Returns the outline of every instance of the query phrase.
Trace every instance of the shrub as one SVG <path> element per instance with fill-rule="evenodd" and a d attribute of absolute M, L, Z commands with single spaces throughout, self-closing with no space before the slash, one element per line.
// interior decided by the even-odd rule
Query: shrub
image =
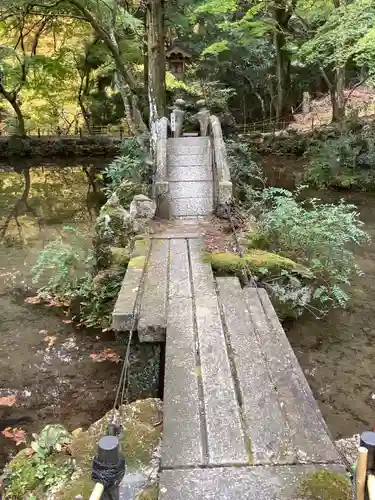
<path fill-rule="evenodd" d="M 64 299 L 68 299 L 76 295 L 77 288 L 79 288 L 82 277 L 87 275 L 93 266 L 93 259 L 92 252 L 87 246 L 85 239 L 78 234 L 74 228 L 70 227 L 64 227 L 65 234 L 47 244 L 45 248 L 39 253 L 37 261 L 31 271 L 33 278 L 33 283 L 43 283 L 38 291 L 38 295 L 45 298 L 53 296 L 57 296 Z"/>
<path fill-rule="evenodd" d="M 337 137 L 323 141 L 319 141 L 308 149 L 307 154 L 312 157 L 306 177 L 309 183 L 320 188 L 335 187 L 347 189 L 352 188 L 367 189 L 374 186 L 375 180 L 375 142 L 373 137 L 374 133 L 373 128 L 364 126 L 360 131 L 352 132 L 348 132 Z"/>
<path fill-rule="evenodd" d="M 228 139 L 226 142 L 228 158 L 232 179 L 236 186 L 242 189 L 249 184 L 253 184 L 257 186 L 265 187 L 265 178 L 262 170 L 252 158 L 252 151 L 249 143 Z"/>
<path fill-rule="evenodd" d="M 356 263 L 353 248 L 369 241 L 369 237 L 362 228 L 363 224 L 360 220 L 355 206 L 341 201 L 337 204 L 326 204 L 317 199 L 312 199 L 298 203 L 291 192 L 284 190 L 270 188 L 263 191 L 261 203 L 263 208 L 261 212 L 259 228 L 271 245 L 272 251 L 277 252 L 303 265 L 311 270 L 315 277 L 311 296 L 311 300 L 316 302 L 320 310 L 325 311 L 331 307 L 345 307 L 348 300 L 346 285 L 350 285 L 350 279 L 353 274 L 362 274 Z M 270 285 L 274 292 L 280 295 L 277 282 Z M 299 284 L 294 281 L 293 288 L 298 290 Z M 309 299 L 305 293 L 304 300 Z"/>
<path fill-rule="evenodd" d="M 136 194 L 144 192 L 145 186 L 148 180 L 149 170 L 149 166 L 146 160 L 146 154 L 136 139 L 126 140 L 122 145 L 120 156 L 117 157 L 104 169 L 103 174 L 109 183 L 104 189 L 106 196 L 109 198 L 113 192 L 117 190 L 124 181 L 128 181 L 132 192 L 129 196 L 130 200 Z"/>

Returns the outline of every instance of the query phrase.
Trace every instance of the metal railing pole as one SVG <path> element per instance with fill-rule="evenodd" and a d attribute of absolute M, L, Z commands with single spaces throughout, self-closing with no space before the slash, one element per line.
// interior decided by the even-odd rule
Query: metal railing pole
<path fill-rule="evenodd" d="M 121 458 L 119 437 L 113 435 L 106 435 L 100 439 L 98 446 L 97 461 L 103 466 L 108 465 L 109 467 L 117 465 Z M 119 500 L 119 485 L 117 484 L 105 489 L 102 483 L 97 482 L 91 495 L 90 500 Z"/>

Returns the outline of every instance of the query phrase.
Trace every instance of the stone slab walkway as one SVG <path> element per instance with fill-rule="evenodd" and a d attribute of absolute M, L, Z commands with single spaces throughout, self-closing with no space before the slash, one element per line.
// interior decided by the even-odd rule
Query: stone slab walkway
<path fill-rule="evenodd" d="M 237 278 L 214 278 L 210 265 L 203 260 L 201 225 L 190 225 L 190 232 L 168 229 L 135 249 L 135 263 L 142 261 L 141 269 L 131 264 L 129 282 L 125 279 L 114 314 L 114 321 L 121 325 L 129 324 L 129 303 L 121 314 L 121 301 L 140 301 L 137 311 L 138 333 L 141 341 L 166 341 L 165 368 L 163 442 L 161 460 L 160 500 L 199 499 L 292 499 L 291 489 L 307 471 L 322 467 L 344 470 L 337 452 L 328 434 L 327 428 L 309 387 L 265 290 L 250 288 L 242 289 Z"/>

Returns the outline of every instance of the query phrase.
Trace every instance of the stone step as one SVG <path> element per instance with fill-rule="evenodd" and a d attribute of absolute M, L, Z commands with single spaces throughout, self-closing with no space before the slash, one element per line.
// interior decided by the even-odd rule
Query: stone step
<path fill-rule="evenodd" d="M 213 200 L 213 181 L 190 181 L 188 182 L 170 182 L 168 196 L 170 200 L 182 198 L 202 198 L 206 197 Z"/>
<path fill-rule="evenodd" d="M 146 268 L 144 282 L 138 325 L 138 334 L 140 342 L 164 342 L 165 338 L 167 319 L 167 303 L 168 281 L 169 249 L 169 239 L 152 239 L 151 251 Z"/>
<path fill-rule="evenodd" d="M 167 153 L 175 153 L 187 155 L 200 153 L 211 149 L 211 143 L 209 137 L 188 137 L 184 138 L 172 138 L 168 139 L 167 144 Z"/>
<path fill-rule="evenodd" d="M 267 292 L 263 289 L 245 288 L 243 292 L 260 347 L 263 353 L 270 378 L 277 392 L 281 407 L 286 419 L 287 425 L 291 432 L 298 462 L 317 462 L 324 463 L 340 461 L 337 451 L 329 436 L 327 427 L 317 405 L 310 388 L 296 358 L 269 298 Z"/>
<path fill-rule="evenodd" d="M 244 432 L 230 366 L 226 344 L 216 292 L 214 278 L 210 264 L 203 262 L 201 250 L 204 242 L 198 240 L 189 240 L 190 261 L 197 334 L 197 340 L 199 352 L 200 375 L 203 391 L 208 460 L 208 465 L 233 464 L 247 464 L 249 460 Z"/>
<path fill-rule="evenodd" d="M 297 465 L 269 467 L 265 466 L 251 467 L 229 467 L 184 469 L 165 470 L 160 473 L 159 500 L 288 500 L 301 499 L 300 486 L 307 475 L 322 469 L 328 469 L 345 477 L 346 470 L 342 466 L 317 464 L 315 465 Z"/>
<path fill-rule="evenodd" d="M 201 217 L 209 215 L 213 213 L 213 200 L 211 196 L 210 198 L 204 197 L 197 198 L 191 199 L 193 198 L 184 198 L 172 199 L 170 202 L 170 215 L 173 217 Z"/>
<path fill-rule="evenodd" d="M 168 171 L 174 167 L 199 167 L 205 170 L 209 169 L 212 170 L 212 163 L 211 156 L 209 151 L 205 152 L 203 151 L 196 154 L 187 154 L 182 152 L 176 153 L 168 153 L 167 158 Z"/>
<path fill-rule="evenodd" d="M 112 315 L 112 329 L 116 331 L 130 331 L 136 324 L 139 313 L 139 308 L 140 292 L 142 287 L 142 283 L 144 275 L 144 270 L 150 248 L 150 241 L 145 239 L 140 239 L 135 241 L 134 248 L 126 272 Z"/>
<path fill-rule="evenodd" d="M 213 180 L 213 173 L 211 168 L 201 168 L 201 166 L 168 166 L 168 178 L 170 182 L 181 181 L 198 181 Z"/>

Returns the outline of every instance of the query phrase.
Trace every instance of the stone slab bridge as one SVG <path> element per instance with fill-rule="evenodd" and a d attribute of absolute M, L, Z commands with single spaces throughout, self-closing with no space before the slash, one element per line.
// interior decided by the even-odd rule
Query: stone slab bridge
<path fill-rule="evenodd" d="M 130 331 L 135 323 L 140 342 L 165 342 L 164 424 L 159 495 L 159 500 L 289 500 L 298 498 L 298 487 L 306 474 L 321 468 L 344 473 L 345 468 L 330 437 L 325 423 L 265 289 L 243 288 L 235 277 L 215 278 L 210 265 L 202 260 L 202 219 L 211 215 L 216 204 L 226 202 L 231 196 L 231 186 L 220 124 L 217 118 L 210 117 L 210 136 L 167 138 L 167 121 L 162 121 L 157 144 L 157 169 L 154 186 L 160 215 L 171 218 L 167 230 L 152 235 L 146 240 L 137 240 L 113 314 L 113 328 L 117 331 Z"/>

